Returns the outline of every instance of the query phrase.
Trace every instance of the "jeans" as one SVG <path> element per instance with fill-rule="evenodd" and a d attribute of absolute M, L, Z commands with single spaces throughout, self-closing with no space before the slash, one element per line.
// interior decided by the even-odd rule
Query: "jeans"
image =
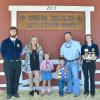
<path fill-rule="evenodd" d="M 79 69 L 77 61 L 73 61 L 71 62 L 66 62 L 66 66 L 68 67 L 67 80 L 68 78 L 67 83 L 67 93 L 69 93 L 69 94 L 73 92 L 74 92 L 75 96 L 78 96 L 80 93 L 80 89 L 78 75 Z"/>
<path fill-rule="evenodd" d="M 63 91 L 65 84 L 65 80 L 61 79 L 58 81 L 59 89 L 59 95 L 62 96 L 64 95 L 64 91 Z"/>

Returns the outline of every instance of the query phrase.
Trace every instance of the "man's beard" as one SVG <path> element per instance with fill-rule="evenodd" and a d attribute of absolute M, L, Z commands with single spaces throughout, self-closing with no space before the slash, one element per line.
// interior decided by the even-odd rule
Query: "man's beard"
<path fill-rule="evenodd" d="M 16 38 L 17 35 L 10 35 L 11 38 Z"/>
<path fill-rule="evenodd" d="M 68 43 L 72 40 L 70 39 L 65 42 L 69 42 Z"/>

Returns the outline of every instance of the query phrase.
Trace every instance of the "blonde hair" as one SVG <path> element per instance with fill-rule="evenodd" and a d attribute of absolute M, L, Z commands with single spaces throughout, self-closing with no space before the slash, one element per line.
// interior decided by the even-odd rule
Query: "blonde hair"
<path fill-rule="evenodd" d="M 30 42 L 28 46 L 29 51 L 32 52 L 32 50 L 33 50 L 31 41 L 34 40 L 36 41 L 36 51 L 38 52 L 42 49 L 38 41 L 38 38 L 34 36 L 32 36 L 30 40 Z"/>

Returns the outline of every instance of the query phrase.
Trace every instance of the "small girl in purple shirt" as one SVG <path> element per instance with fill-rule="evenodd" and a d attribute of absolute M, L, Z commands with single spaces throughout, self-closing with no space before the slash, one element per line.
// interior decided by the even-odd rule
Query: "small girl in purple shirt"
<path fill-rule="evenodd" d="M 41 72 L 42 76 L 43 83 L 42 90 L 42 94 L 43 96 L 45 92 L 46 80 L 48 84 L 48 95 L 50 95 L 51 91 L 51 84 L 52 76 L 51 72 L 54 68 L 52 63 L 50 59 L 50 55 L 47 53 L 45 53 L 44 56 L 44 60 L 41 62 L 40 67 Z"/>

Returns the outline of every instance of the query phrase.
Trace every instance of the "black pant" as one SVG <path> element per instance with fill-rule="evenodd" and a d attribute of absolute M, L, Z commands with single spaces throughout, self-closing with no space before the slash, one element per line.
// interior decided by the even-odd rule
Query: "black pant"
<path fill-rule="evenodd" d="M 6 78 L 7 86 L 7 95 L 13 95 L 17 93 L 19 82 L 19 80 L 21 72 L 21 61 L 20 60 L 18 61 L 4 61 L 3 65 Z"/>
<path fill-rule="evenodd" d="M 84 92 L 89 93 L 89 76 L 90 78 L 90 93 L 91 95 L 95 95 L 95 78 L 94 80 L 96 67 L 95 61 L 88 62 L 84 61 L 83 60 L 82 68 L 84 76 Z"/>

